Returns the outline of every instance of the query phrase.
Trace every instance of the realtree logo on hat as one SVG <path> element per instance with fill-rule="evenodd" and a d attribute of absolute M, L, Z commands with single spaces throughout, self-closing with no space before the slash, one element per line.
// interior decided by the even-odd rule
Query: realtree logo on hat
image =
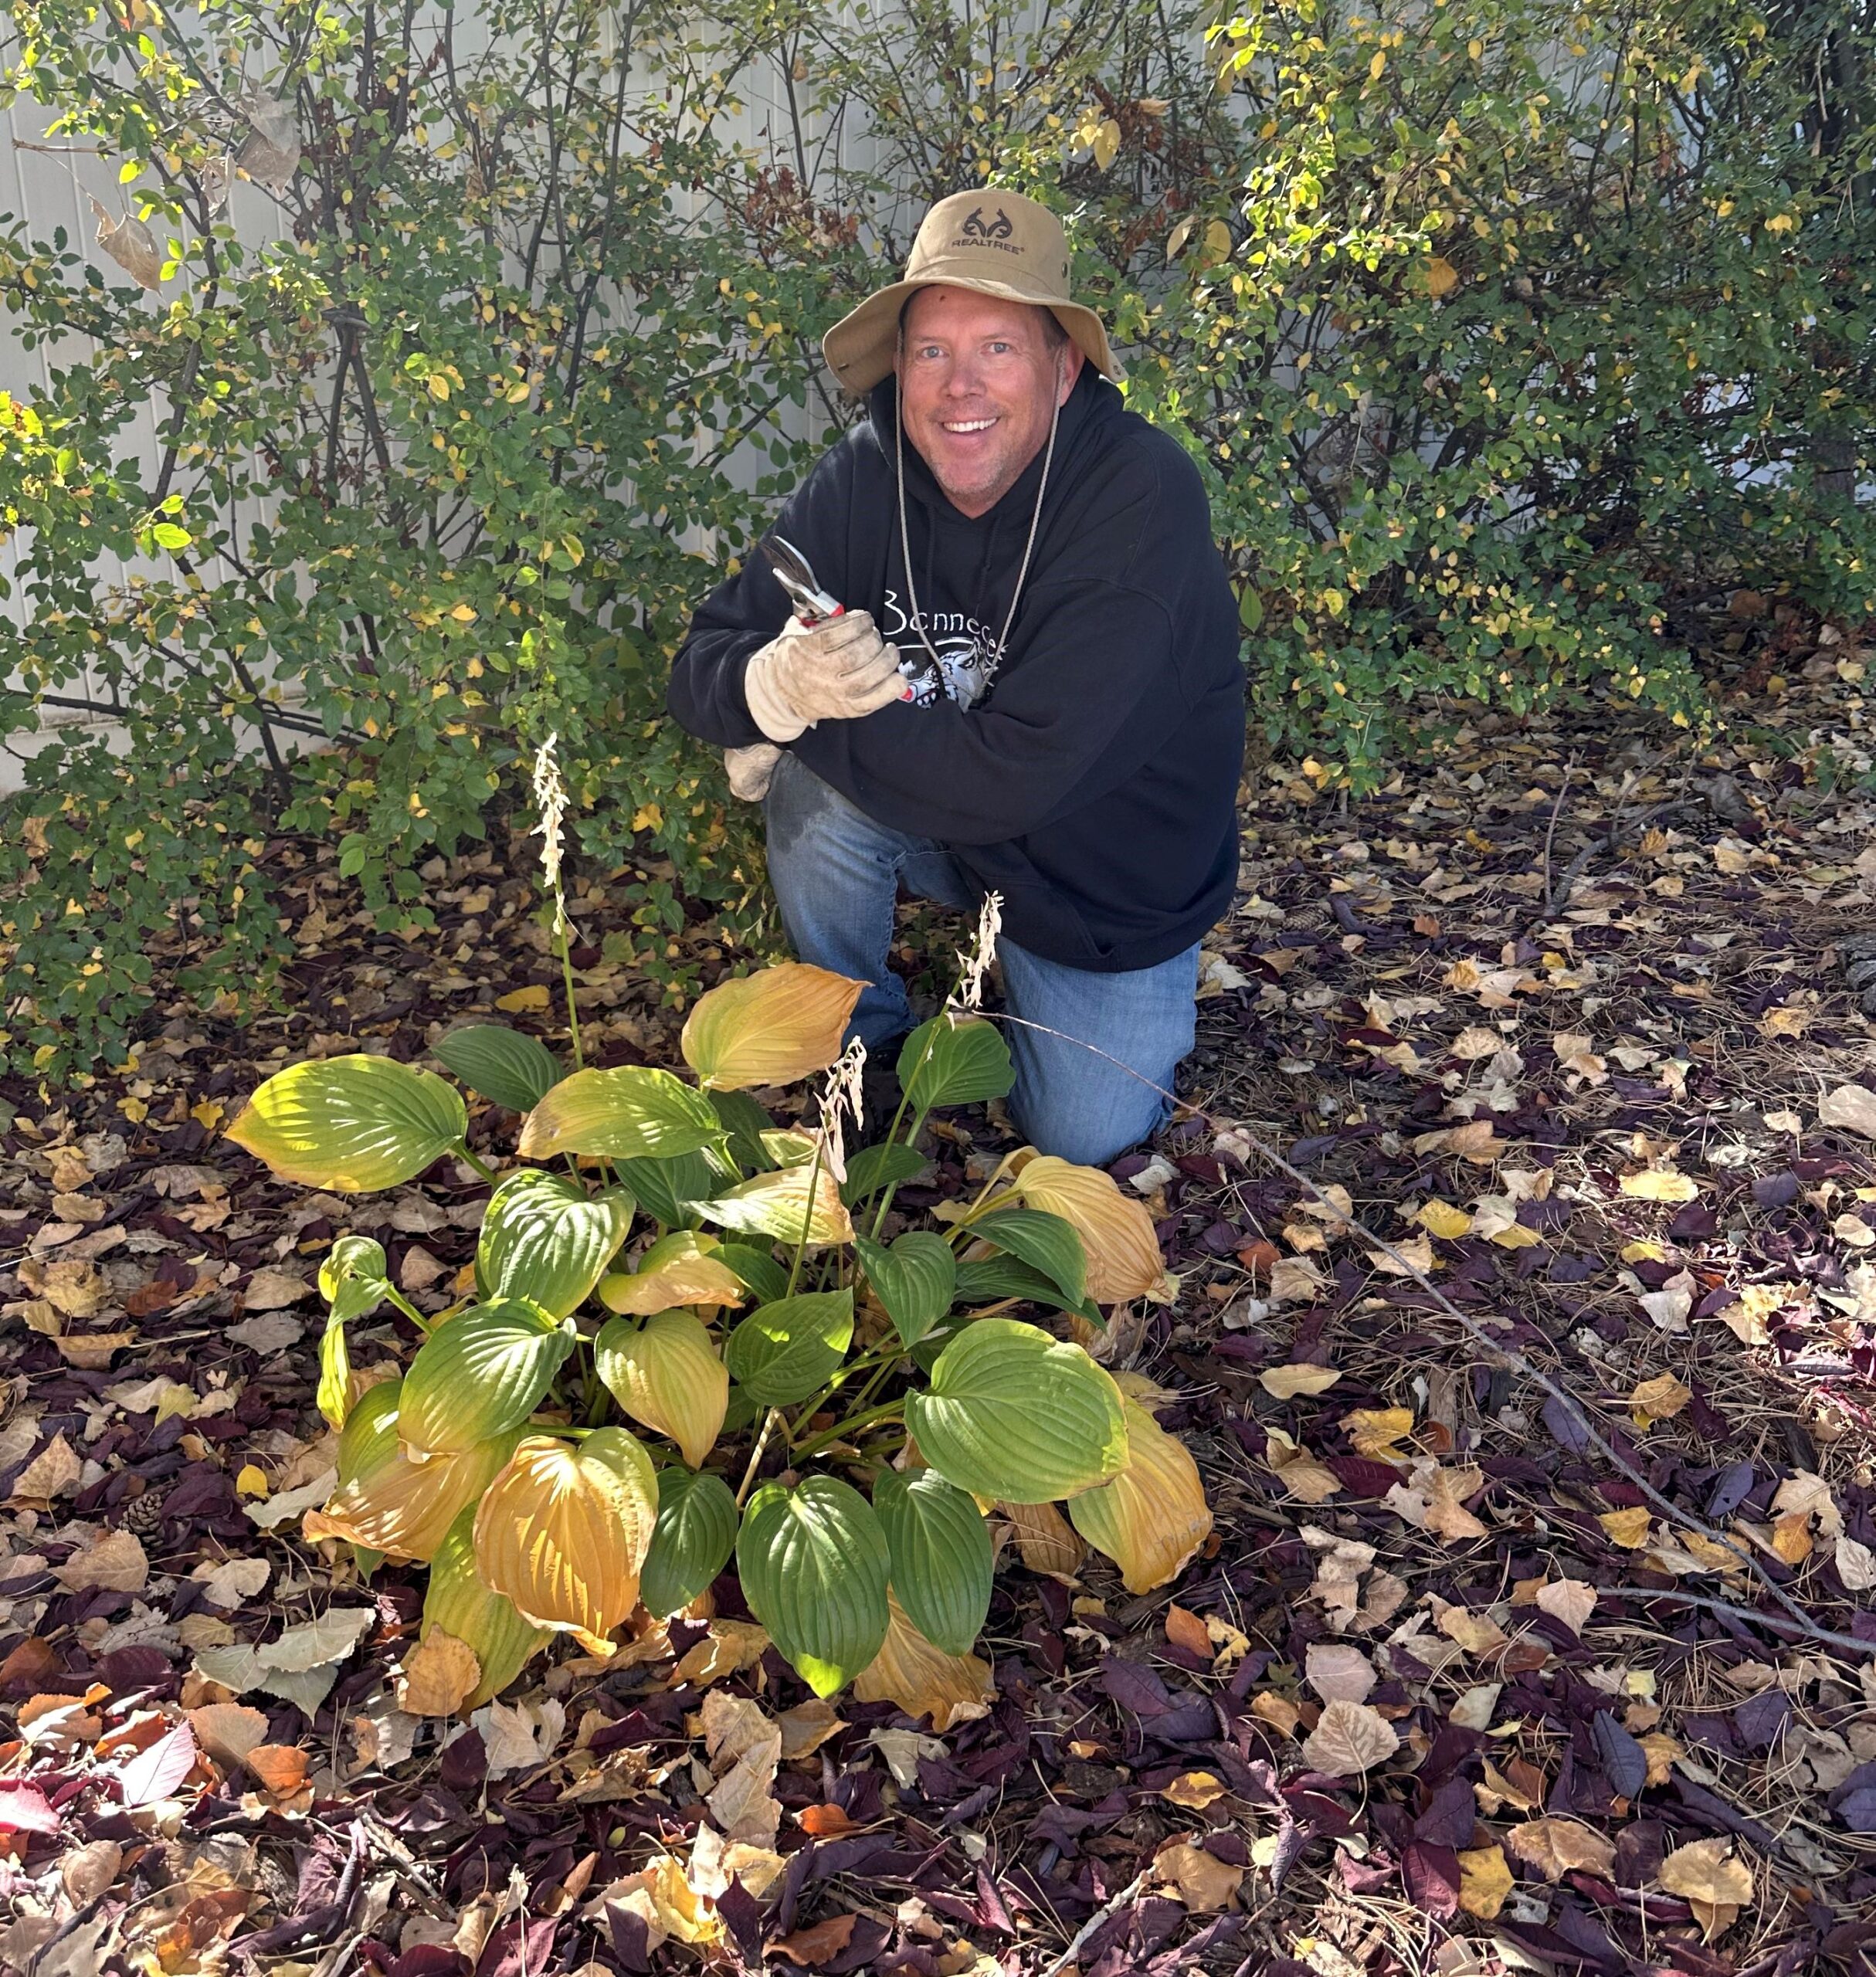
<path fill-rule="evenodd" d="M 911 294 L 927 286 L 954 287 L 1050 310 L 1069 337 L 1099 371 L 1117 381 L 1124 375 L 1096 312 L 1071 298 L 1069 289 L 1070 260 L 1060 222 L 1048 209 L 1019 193 L 981 190 L 955 194 L 932 206 L 921 226 L 901 280 L 874 293 L 826 334 L 823 344 L 828 363 L 846 388 L 859 394 L 867 391 L 893 371 L 901 310 Z"/>

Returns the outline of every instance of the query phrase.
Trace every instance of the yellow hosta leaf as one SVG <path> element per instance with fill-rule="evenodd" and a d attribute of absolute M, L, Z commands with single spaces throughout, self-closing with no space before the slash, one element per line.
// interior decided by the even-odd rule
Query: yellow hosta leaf
<path fill-rule="evenodd" d="M 1355 1409 L 1342 1419 L 1355 1450 L 1362 1456 L 1386 1461 L 1405 1460 L 1404 1453 L 1396 1446 L 1399 1438 L 1412 1432 L 1415 1419 L 1411 1409 L 1397 1406 L 1379 1409 Z"/>
<path fill-rule="evenodd" d="M 715 1237 L 690 1231 L 677 1231 L 662 1238 L 646 1251 L 633 1270 L 608 1275 L 598 1285 L 598 1294 L 608 1309 L 625 1316 L 648 1316 L 680 1306 L 734 1306 L 744 1303 L 751 1294 L 738 1277 L 712 1253 L 720 1246 Z"/>
<path fill-rule="evenodd" d="M 1070 1500 L 1069 1514 L 1077 1531 L 1121 1567 L 1123 1582 L 1129 1592 L 1138 1596 L 1169 1582 L 1183 1568 L 1213 1531 L 1213 1519 L 1196 1463 L 1182 1443 L 1162 1429 L 1148 1409 L 1129 1399 L 1122 1403 L 1128 1438 L 1126 1466 L 1112 1479 Z"/>
<path fill-rule="evenodd" d="M 1651 1514 L 1644 1504 L 1600 1514 L 1597 1518 L 1612 1543 L 1623 1548 L 1639 1549 L 1647 1542 Z"/>
<path fill-rule="evenodd" d="M 841 1202 L 835 1177 L 824 1165 L 795 1166 L 762 1174 L 738 1185 L 713 1202 L 697 1204 L 697 1213 L 739 1234 L 758 1235 L 792 1244 L 802 1240 L 806 1224 L 806 1240 L 813 1246 L 850 1243 L 854 1233 L 849 1212 Z"/>
<path fill-rule="evenodd" d="M 1622 1193 L 1632 1198 L 1670 1204 L 1684 1204 L 1698 1198 L 1698 1185 L 1688 1175 L 1671 1169 L 1650 1168 L 1623 1176 L 1620 1183 Z"/>
<path fill-rule="evenodd" d="M 307 1511 L 301 1528 L 308 1540 L 333 1536 L 399 1559 L 427 1562 L 434 1556 L 460 1512 L 475 1501 L 510 1457 L 516 1441 L 511 1433 L 418 1463 L 412 1461 L 398 1429 L 401 1381 L 378 1382 L 361 1397 L 349 1412 L 339 1443 L 339 1482 L 323 1508 Z"/>
<path fill-rule="evenodd" d="M 1496 1844 L 1480 1849 L 1460 1850 L 1457 1855 L 1461 1875 L 1459 1903 L 1463 1911 L 1483 1921 L 1495 1918 L 1515 1884 L 1501 1847 Z"/>
<path fill-rule="evenodd" d="M 948 1654 L 926 1639 L 906 1617 L 896 1598 L 888 1592 L 889 1627 L 877 1657 L 853 1680 L 853 1696 L 862 1703 L 890 1701 L 914 1719 L 930 1715 L 934 1731 L 941 1735 L 960 1722 L 986 1716 L 994 1692 L 991 1667 L 975 1654 Z"/>
<path fill-rule="evenodd" d="M 636 1330 L 624 1320 L 607 1324 L 595 1343 L 595 1364 L 600 1377 L 629 1417 L 676 1442 L 685 1461 L 693 1470 L 700 1467 L 714 1444 L 727 1410 L 730 1377 L 706 1328 L 693 1311 L 672 1309 L 655 1314 Z"/>
<path fill-rule="evenodd" d="M 1444 1239 L 1456 1239 L 1470 1233 L 1474 1219 L 1467 1211 L 1437 1198 L 1424 1202 L 1414 1219 L 1432 1236 Z"/>
<path fill-rule="evenodd" d="M 453 1086 L 433 1073 L 385 1057 L 357 1054 L 301 1062 L 272 1076 L 256 1090 L 225 1137 L 266 1163 L 276 1176 L 303 1185 L 340 1192 L 375 1192 L 412 1178 L 463 1138 L 467 1126 L 465 1103 Z"/>
<path fill-rule="evenodd" d="M 785 1084 L 829 1066 L 840 1053 L 847 1022 L 865 983 L 816 967 L 789 961 L 726 982 L 703 995 L 683 1026 L 681 1053 L 706 1088 L 726 1090 Z"/>
<path fill-rule="evenodd" d="M 656 1476 L 642 1446 L 623 1429 L 605 1428 L 576 1446 L 548 1436 L 524 1438 L 483 1497 L 473 1525 L 476 1567 L 485 1585 L 506 1596 L 524 1617 L 539 1626 L 572 1633 L 594 1652 L 606 1652 L 606 1638 L 628 1617 L 637 1602 L 639 1575 L 656 1516 Z"/>
<path fill-rule="evenodd" d="M 1060 1578 L 1073 1578 L 1086 1554 L 1087 1546 L 1060 1510 L 1051 1503 L 1025 1505 L 1002 1502 L 996 1507 L 1011 1526 L 1023 1565 L 1032 1572 Z"/>
<path fill-rule="evenodd" d="M 1150 1215 L 1140 1199 L 1127 1198 L 1110 1175 L 1097 1169 L 1080 1166 L 1052 1156 L 1037 1156 L 1022 1168 L 1015 1189 L 1028 1206 L 1061 1216 L 1080 1235 L 1086 1255 L 1087 1292 L 1099 1304 L 1111 1304 L 1147 1294 L 1158 1285 L 1166 1267 Z"/>

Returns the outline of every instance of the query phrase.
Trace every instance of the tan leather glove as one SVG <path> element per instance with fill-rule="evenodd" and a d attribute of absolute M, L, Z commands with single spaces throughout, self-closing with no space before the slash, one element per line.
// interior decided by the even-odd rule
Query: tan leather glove
<path fill-rule="evenodd" d="M 775 744 L 763 743 L 726 750 L 724 759 L 731 794 L 741 801 L 760 802 L 765 796 L 782 750 Z"/>
<path fill-rule="evenodd" d="M 745 697 L 751 718 L 772 743 L 790 742 L 821 719 L 857 719 L 905 696 L 905 683 L 897 672 L 897 649 L 882 640 L 869 613 L 854 610 L 809 628 L 792 619 L 776 639 L 751 656 L 745 677 Z"/>

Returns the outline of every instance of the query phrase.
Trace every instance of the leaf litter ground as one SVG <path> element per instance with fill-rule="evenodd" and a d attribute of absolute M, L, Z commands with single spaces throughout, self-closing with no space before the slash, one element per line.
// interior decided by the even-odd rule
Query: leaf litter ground
<path fill-rule="evenodd" d="M 1189 1121 L 1117 1171 L 1149 1202 L 1180 1285 L 1172 1302 L 1117 1311 L 1101 1351 L 1159 1383 L 1159 1416 L 1195 1449 L 1218 1513 L 1215 1541 L 1174 1586 L 1137 1599 L 1056 1520 L 1006 1532 L 989 1631 L 995 1705 L 935 1729 L 881 1704 L 810 1701 L 723 1585 L 715 1619 L 633 1637 L 610 1663 L 550 1657 L 466 1726 L 399 1707 L 422 1591 L 395 1568 L 366 1583 L 298 1525 L 331 1486 L 332 1451 L 314 1410 L 317 1259 L 347 1229 L 378 1236 L 413 1300 L 440 1309 L 470 1264 L 485 1189 L 448 1165 L 390 1196 L 342 1200 L 279 1189 L 219 1135 L 247 1090 L 287 1060 L 364 1047 L 411 1058 L 474 1008 L 544 1026 L 558 998 L 522 848 L 431 869 L 443 934 L 417 951 L 349 920 L 328 858 L 304 844 L 270 849 L 297 926 L 292 1012 L 251 1026 L 171 1013 L 131 1073 L 53 1104 L 17 1086 L 0 1185 L 6 1416 L 0 1423 L 2 1965 L 46 1977 L 102 1970 L 513 1977 L 716 1966 L 931 1973 L 1741 1972 L 1866 1969 L 1876 1920 L 1876 1527 L 1869 1413 L 1876 1357 L 1876 1037 L 1846 966 L 1876 899 L 1876 803 L 1818 788 L 1817 763 L 1868 766 L 1858 656 L 1821 650 L 1745 738 L 1707 754 L 1639 727 L 1469 730 L 1355 805 L 1298 771 L 1264 775 L 1246 809 L 1244 897 L 1209 958 Z M 578 954 L 585 1034 L 599 1062 L 669 1061 L 673 1021 L 626 961 Z M 941 1124 L 925 1205 L 962 1190 L 1005 1142 L 969 1113 Z M 1819 1631 L 1806 1634 L 1715 1532 L 1749 1554 Z M 412 1343 L 388 1324 L 354 1358 L 387 1363 Z M 1270 1169 L 1246 1134 L 1281 1149 L 1321 1192 Z M 513 1121 L 484 1115 L 476 1144 L 505 1150 Z M 603 928 L 604 890 L 589 884 L 575 917 Z M 701 925 L 685 941 L 707 974 L 721 959 Z M 1470 1336 L 1402 1258 L 1497 1343 Z"/>

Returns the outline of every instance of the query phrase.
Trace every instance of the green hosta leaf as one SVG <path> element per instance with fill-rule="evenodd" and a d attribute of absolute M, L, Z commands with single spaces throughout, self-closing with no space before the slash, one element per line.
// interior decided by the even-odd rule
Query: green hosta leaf
<path fill-rule="evenodd" d="M 382 1245 L 373 1239 L 353 1235 L 338 1238 L 319 1269 L 319 1288 L 331 1307 L 321 1348 L 321 1375 L 315 1400 L 323 1416 L 335 1429 L 344 1428 L 349 1406 L 350 1362 L 346 1324 L 373 1311 L 389 1294 L 385 1256 Z"/>
<path fill-rule="evenodd" d="M 930 1162 L 913 1148 L 893 1140 L 865 1147 L 850 1155 L 846 1161 L 846 1178 L 840 1189 L 842 1199 L 850 1209 L 884 1189 L 903 1184 L 926 1170 Z"/>
<path fill-rule="evenodd" d="M 897 1063 L 897 1076 L 914 1113 L 937 1107 L 975 1103 L 1006 1095 L 1014 1083 L 1014 1071 L 1007 1045 L 996 1025 L 982 1018 L 960 1018 L 944 1012 L 913 1030 L 903 1045 Z"/>
<path fill-rule="evenodd" d="M 724 1355 L 731 1375 L 762 1405 L 785 1406 L 804 1400 L 825 1383 L 841 1364 L 853 1336 L 853 1293 L 843 1290 L 800 1294 L 760 1306 L 741 1321 L 729 1335 Z"/>
<path fill-rule="evenodd" d="M 955 1253 L 943 1238 L 929 1231 L 914 1231 L 901 1236 L 888 1249 L 864 1237 L 857 1237 L 855 1246 L 870 1284 L 892 1321 L 902 1343 L 908 1348 L 918 1342 L 951 1309 L 956 1273 Z"/>
<path fill-rule="evenodd" d="M 623 1159 L 616 1163 L 618 1176 L 648 1214 L 668 1229 L 695 1219 L 696 1204 L 708 1199 L 722 1184 L 702 1152 L 694 1151 L 671 1158 Z"/>
<path fill-rule="evenodd" d="M 570 1314 L 587 1298 L 626 1236 L 636 1206 L 628 1192 L 615 1188 L 595 1196 L 575 1181 L 534 1168 L 523 1168 L 502 1178 L 489 1199 L 477 1248 L 475 1272 L 478 1291 L 484 1300 L 524 1297 L 558 1319 Z"/>
<path fill-rule="evenodd" d="M 958 1265 L 955 1300 L 961 1305 L 999 1302 L 1011 1298 L 1073 1311 L 1104 1330 L 1104 1321 L 1097 1306 L 1085 1297 L 1079 1304 L 1070 1304 L 1050 1277 L 1014 1256 L 997 1254 Z"/>
<path fill-rule="evenodd" d="M 403 1382 L 399 1426 L 403 1440 L 416 1450 L 433 1453 L 460 1450 L 517 1426 L 534 1409 L 572 1348 L 576 1334 L 571 1323 L 558 1323 L 528 1303 L 511 1299 L 472 1307 L 440 1326 L 419 1348 Z"/>
<path fill-rule="evenodd" d="M 724 1137 L 723 1126 L 704 1094 L 666 1070 L 638 1066 L 578 1071 L 561 1080 L 529 1112 L 518 1148 L 524 1158 L 546 1159 L 567 1152 L 623 1159 L 669 1159 L 701 1150 Z"/>
<path fill-rule="evenodd" d="M 1086 1258 L 1080 1238 L 1071 1224 L 1061 1217 L 1036 1209 L 1013 1208 L 995 1210 L 971 1223 L 971 1234 L 1038 1270 L 1051 1280 L 1064 1294 L 1064 1308 L 1076 1309 L 1086 1297 Z"/>
<path fill-rule="evenodd" d="M 757 1490 L 747 1506 L 735 1550 L 743 1596 L 782 1654 L 819 1696 L 832 1695 L 873 1660 L 885 1638 L 890 1618 L 887 1594 L 890 1562 L 886 1540 L 871 1507 L 852 1487 L 832 1477 L 818 1474 L 793 1489 L 776 1482 Z"/>
<path fill-rule="evenodd" d="M 1023 1504 L 1054 1501 L 1097 1485 L 1118 1473 L 1126 1461 L 1128 1445 L 1120 1392 L 1114 1381 L 1079 1346 L 1057 1342 L 1036 1327 L 1009 1319 L 985 1317 L 968 1326 L 943 1351 L 933 1369 L 930 1392 L 907 1397 L 907 1425 L 930 1465 L 949 1481 L 974 1494 Z"/>
<path fill-rule="evenodd" d="M 433 1046 L 433 1054 L 456 1077 L 480 1095 L 508 1110 L 524 1114 L 531 1111 L 565 1075 L 558 1060 L 540 1039 L 499 1024 L 470 1026 L 447 1033 Z"/>
<path fill-rule="evenodd" d="M 460 1092 L 437 1074 L 383 1057 L 357 1055 L 297 1063 L 270 1078 L 258 1089 L 226 1136 L 266 1163 L 278 1177 L 313 1187 L 344 1192 L 377 1191 L 410 1180 L 463 1139 L 467 1114 Z"/>
<path fill-rule="evenodd" d="M 423 1636 L 438 1628 L 468 1645 L 477 1654 L 481 1676 L 477 1687 L 459 1705 L 459 1714 L 466 1714 L 500 1693 L 514 1679 L 527 1661 L 551 1639 L 551 1632 L 526 1620 L 506 1597 L 485 1587 L 475 1568 L 473 1534 L 477 1505 L 471 1504 L 459 1514 L 431 1562 L 422 1622 Z"/>
<path fill-rule="evenodd" d="M 762 1135 L 774 1129 L 774 1122 L 765 1109 L 745 1092 L 734 1090 L 711 1090 L 706 1097 L 728 1136 L 731 1155 L 741 1168 L 758 1172 L 774 1165 L 762 1143 Z"/>
<path fill-rule="evenodd" d="M 788 1271 L 768 1251 L 746 1245 L 724 1242 L 715 1254 L 762 1303 L 773 1303 L 787 1296 Z"/>
<path fill-rule="evenodd" d="M 653 1617 L 664 1619 L 690 1603 L 721 1575 L 735 1548 L 740 1515 L 728 1484 L 717 1473 L 670 1468 L 659 1475 L 659 1515 L 640 1579 L 640 1598 Z"/>
<path fill-rule="evenodd" d="M 886 1537 L 891 1558 L 891 1585 L 907 1617 L 928 1640 L 948 1654 L 967 1653 L 982 1630 L 991 1596 L 994 1556 L 987 1528 L 974 1499 L 929 1469 L 907 1474 L 888 1470 L 880 1476 L 874 1488 L 874 1506 Z"/>

